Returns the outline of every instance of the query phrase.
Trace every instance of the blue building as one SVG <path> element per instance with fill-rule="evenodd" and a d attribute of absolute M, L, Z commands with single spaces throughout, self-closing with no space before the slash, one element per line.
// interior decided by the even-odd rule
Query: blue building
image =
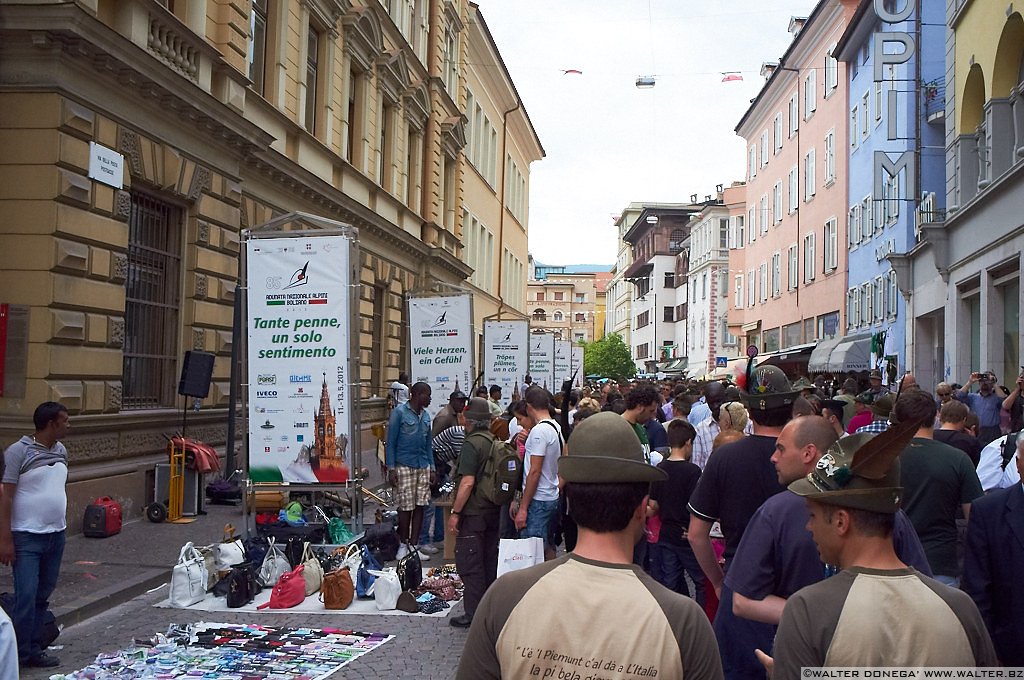
<path fill-rule="evenodd" d="M 848 191 L 847 237 L 849 250 L 846 334 L 870 337 L 875 360 L 885 357 L 892 376 L 907 369 L 907 306 L 886 256 L 910 252 L 918 242 L 916 212 L 942 211 L 945 191 L 944 89 L 945 57 L 945 0 L 911 0 L 881 3 L 886 9 L 881 17 L 872 0 L 863 0 L 832 54 L 846 64 L 849 109 L 847 113 Z"/>

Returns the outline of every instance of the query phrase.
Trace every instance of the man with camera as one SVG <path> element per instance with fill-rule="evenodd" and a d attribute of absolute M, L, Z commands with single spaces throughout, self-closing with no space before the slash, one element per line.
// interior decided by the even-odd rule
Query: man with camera
<path fill-rule="evenodd" d="M 990 372 L 973 372 L 965 385 L 956 394 L 957 398 L 964 403 L 978 416 L 980 423 L 978 437 L 984 446 L 1002 435 L 1000 428 L 1000 412 L 1003 400 L 994 392 L 995 380 L 994 373 Z M 979 390 L 976 394 L 970 391 L 974 383 L 979 383 Z"/>
<path fill-rule="evenodd" d="M 1010 415 L 1010 432 L 1017 432 L 1024 429 L 1024 367 L 1023 365 L 1021 374 L 1017 377 L 1013 391 L 1005 399 L 1002 404 L 1002 408 L 1006 410 Z"/>

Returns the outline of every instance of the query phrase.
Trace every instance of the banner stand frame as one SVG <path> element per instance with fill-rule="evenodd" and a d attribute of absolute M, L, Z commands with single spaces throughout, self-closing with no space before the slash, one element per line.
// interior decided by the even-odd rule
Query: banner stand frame
<path fill-rule="evenodd" d="M 239 376 L 239 397 L 241 401 L 243 426 L 245 431 L 244 464 L 238 467 L 244 470 L 243 522 L 247 535 L 255 535 L 255 492 L 260 491 L 334 493 L 347 496 L 351 510 L 350 528 L 357 537 L 363 532 L 363 516 L 362 443 L 360 424 L 360 398 L 353 395 L 347 417 L 351 463 L 349 480 L 343 483 L 253 482 L 249 476 L 250 458 L 250 439 L 248 334 L 247 330 L 249 281 L 246 245 L 252 239 L 289 238 L 302 238 L 326 236 L 343 236 L 349 238 L 348 321 L 350 329 L 359 329 L 359 290 L 361 286 L 358 229 L 352 225 L 321 216 L 300 212 L 289 212 L 242 232 L 239 262 L 239 284 L 235 295 L 241 295 L 240 326 L 236 336 L 241 344 L 239 355 L 245 365 Z M 350 333 L 346 367 L 348 379 L 346 386 L 352 395 L 362 386 L 358 378 L 359 331 Z M 236 410 L 238 403 L 231 403 L 229 409 Z"/>

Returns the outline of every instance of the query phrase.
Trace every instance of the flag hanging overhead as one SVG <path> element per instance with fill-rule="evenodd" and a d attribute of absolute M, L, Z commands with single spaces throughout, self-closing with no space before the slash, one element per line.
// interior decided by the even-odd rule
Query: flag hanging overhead
<path fill-rule="evenodd" d="M 723 77 L 721 82 L 743 81 L 742 75 L 738 72 L 722 72 Z"/>

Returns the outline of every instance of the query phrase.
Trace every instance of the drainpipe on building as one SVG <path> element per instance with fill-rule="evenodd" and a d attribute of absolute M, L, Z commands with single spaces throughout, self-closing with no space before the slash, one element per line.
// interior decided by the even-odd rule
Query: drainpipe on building
<path fill-rule="evenodd" d="M 505 159 L 507 143 L 507 128 L 508 116 L 521 108 L 522 103 L 517 96 L 516 104 L 513 108 L 506 110 L 503 114 L 503 128 L 501 158 L 501 176 L 499 192 L 500 209 L 499 228 L 499 247 L 504 249 L 504 239 L 503 241 L 505 218 L 505 193 L 507 164 Z M 503 268 L 504 254 L 502 251 L 499 255 L 498 270 L 498 291 L 499 307 L 497 313 L 497 319 L 501 320 L 501 315 L 505 305 L 503 291 Z"/>

